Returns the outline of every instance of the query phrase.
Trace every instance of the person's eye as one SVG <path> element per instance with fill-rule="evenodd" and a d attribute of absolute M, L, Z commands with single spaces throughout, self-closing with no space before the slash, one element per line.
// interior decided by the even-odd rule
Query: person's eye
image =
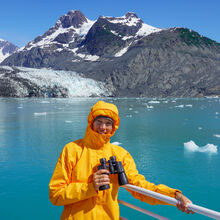
<path fill-rule="evenodd" d="M 109 126 L 107 127 L 111 126 L 111 123 L 106 123 L 106 126 Z"/>

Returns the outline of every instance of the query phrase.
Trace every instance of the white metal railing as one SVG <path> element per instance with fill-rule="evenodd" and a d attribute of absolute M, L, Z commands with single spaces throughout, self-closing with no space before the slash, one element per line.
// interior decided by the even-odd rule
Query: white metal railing
<path fill-rule="evenodd" d="M 160 220 L 169 220 L 169 219 L 164 217 L 157 214 L 141 208 L 132 204 L 126 202 L 121 200 L 118 200 L 119 203 L 133 209 L 143 213 L 150 216 Z M 121 219 L 123 219 L 122 216 Z"/>
<path fill-rule="evenodd" d="M 170 204 L 175 205 L 179 202 L 177 199 L 158 193 L 130 184 L 127 184 L 122 186 L 123 188 L 137 192 L 143 195 L 145 195 L 159 200 Z M 192 204 L 188 204 L 188 209 L 200 214 L 203 215 L 207 216 L 214 219 L 218 219 L 220 220 L 220 212 L 219 212 L 209 209 L 196 205 Z M 134 205 L 129 204 L 129 207 L 133 208 L 137 210 L 140 209 L 139 211 L 141 211 L 141 210 L 146 214 L 152 213 L 151 212 L 142 209 L 138 207 L 130 207 Z M 160 219 L 162 217 L 161 219 L 165 219 L 164 217 L 158 215 L 157 217 L 150 215 L 153 217 Z M 154 214 L 153 212 L 153 215 L 157 215 L 158 214 Z M 123 200 L 122 203 L 123 205 Z M 125 206 L 125 203 L 124 204 Z M 148 212 L 150 213 L 147 213 Z"/>

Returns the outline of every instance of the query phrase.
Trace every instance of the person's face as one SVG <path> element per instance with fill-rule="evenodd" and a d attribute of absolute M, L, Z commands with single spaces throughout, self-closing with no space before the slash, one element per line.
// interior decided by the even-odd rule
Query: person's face
<path fill-rule="evenodd" d="M 103 118 L 100 118 L 96 119 L 93 123 L 93 127 L 92 127 L 94 131 L 100 134 L 111 134 L 113 129 L 113 125 L 112 121 L 108 120 L 110 119 Z"/>

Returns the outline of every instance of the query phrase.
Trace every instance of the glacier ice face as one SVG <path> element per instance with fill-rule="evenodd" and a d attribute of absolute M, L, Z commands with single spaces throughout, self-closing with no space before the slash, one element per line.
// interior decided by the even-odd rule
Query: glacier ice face
<path fill-rule="evenodd" d="M 97 97 L 102 96 L 111 96 L 112 92 L 108 90 L 103 82 L 99 82 L 92 79 L 84 78 L 79 74 L 75 72 L 69 71 L 63 71 L 44 69 L 38 69 L 21 67 L 11 68 L 13 67 L 2 66 L 0 73 L 0 87 L 3 88 L 3 84 L 1 87 L 1 83 L 7 82 L 9 90 L 8 91 L 9 94 L 7 96 L 7 91 L 4 90 L 5 94 L 0 90 L 0 96 L 30 97 L 79 97 L 89 97 L 93 96 Z"/>

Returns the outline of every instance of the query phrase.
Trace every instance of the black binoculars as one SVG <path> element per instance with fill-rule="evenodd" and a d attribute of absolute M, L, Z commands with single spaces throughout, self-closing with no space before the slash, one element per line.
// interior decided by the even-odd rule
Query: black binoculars
<path fill-rule="evenodd" d="M 109 161 L 106 161 L 106 158 L 101 158 L 100 161 L 101 165 L 99 167 L 98 165 L 98 170 L 103 169 L 108 169 L 110 174 L 118 174 L 118 181 L 119 185 L 124 185 L 129 183 L 125 172 L 123 167 L 121 161 L 116 161 L 116 157 L 115 156 L 111 156 Z M 99 190 L 105 190 L 110 188 L 110 185 L 108 184 L 99 187 Z"/>

